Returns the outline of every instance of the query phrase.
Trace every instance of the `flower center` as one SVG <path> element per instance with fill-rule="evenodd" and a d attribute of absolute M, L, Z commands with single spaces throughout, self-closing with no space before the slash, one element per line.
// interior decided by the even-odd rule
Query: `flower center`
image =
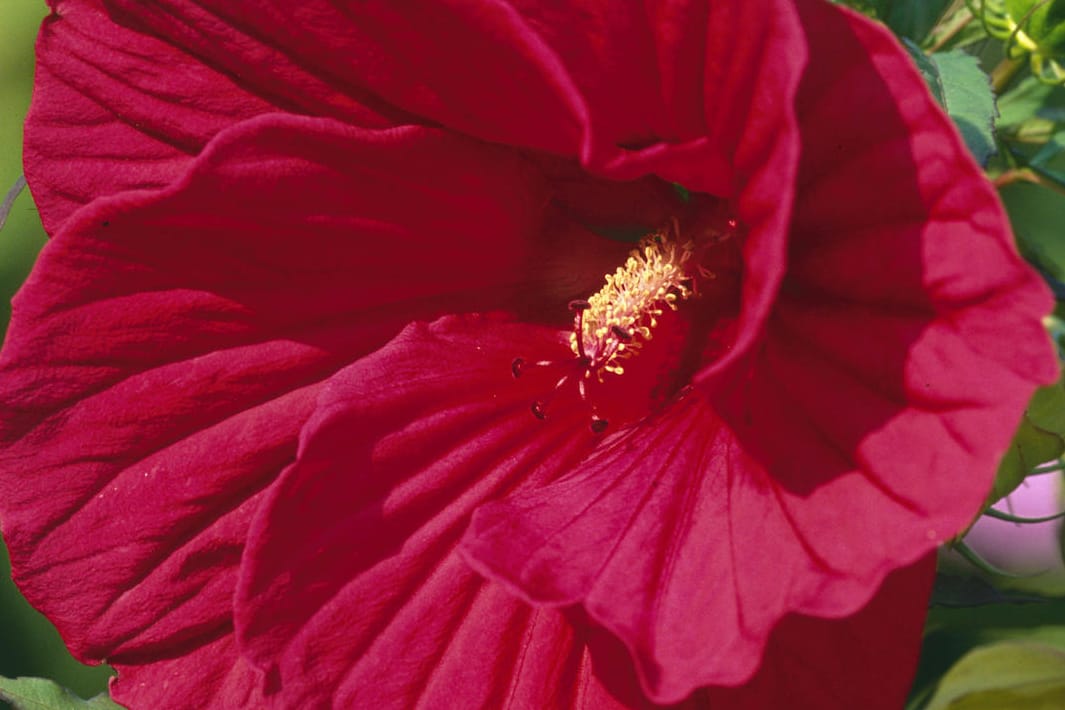
<path fill-rule="evenodd" d="M 672 239 L 668 230 L 659 230 L 644 237 L 622 266 L 605 277 L 605 285 L 586 301 L 575 301 L 570 304 L 575 313 L 574 331 L 570 337 L 571 350 L 586 364 L 585 378 L 594 371 L 601 382 L 604 373 L 624 374 L 622 361 L 637 354 L 645 342 L 651 340 L 664 306 L 676 311 L 678 300 L 687 299 L 692 293 L 693 276 L 686 269 L 694 254 L 694 241 L 678 245 L 679 229 L 675 221 L 671 225 Z"/>
<path fill-rule="evenodd" d="M 600 434 L 612 423 L 635 421 L 676 394 L 687 381 L 702 352 L 698 341 L 706 332 L 704 319 L 697 316 L 707 308 L 679 310 L 683 302 L 707 296 L 701 285 L 718 279 L 716 251 L 732 237 L 738 227 L 733 219 L 688 230 L 688 236 L 682 238 L 680 224 L 674 218 L 669 225 L 647 234 L 617 270 L 605 276 L 604 286 L 591 297 L 570 302 L 574 314 L 573 327 L 567 338 L 573 359 L 541 360 L 530 363 L 519 357 L 512 362 L 512 375 L 518 379 L 531 366 L 543 371 L 544 377 L 555 371 L 555 384 L 544 398 L 532 402 L 530 410 L 537 419 L 547 419 L 552 408 L 567 406 L 560 399 L 575 400 L 589 411 L 591 430 Z"/>

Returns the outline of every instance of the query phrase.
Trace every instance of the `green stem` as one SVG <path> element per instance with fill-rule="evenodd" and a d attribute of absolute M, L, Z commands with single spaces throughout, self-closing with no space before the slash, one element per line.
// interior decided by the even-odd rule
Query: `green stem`
<path fill-rule="evenodd" d="M 1024 64 L 1023 58 L 1019 59 L 1013 59 L 1006 57 L 992 70 L 991 77 L 991 83 L 993 91 L 997 95 L 1003 94 L 1013 79 Z"/>
<path fill-rule="evenodd" d="M 9 190 L 0 206 L 0 230 L 4 226 L 15 201 L 26 186 L 25 177 L 20 175 L 10 190 Z"/>
<path fill-rule="evenodd" d="M 1009 522 L 1028 524 L 1048 522 L 1060 519 L 1065 517 L 1065 511 L 1050 516 L 1034 517 L 1024 517 L 1011 515 L 991 508 L 984 511 L 984 515 L 997 519 Z"/>
<path fill-rule="evenodd" d="M 997 576 L 1016 579 L 1021 579 L 1038 575 L 1020 575 L 1012 573 L 997 567 L 986 560 L 971 548 L 964 542 L 958 541 L 952 547 L 956 551 L 971 564 L 977 568 L 983 571 Z"/>
<path fill-rule="evenodd" d="M 1065 187 L 1043 177 L 1029 168 L 1017 168 L 1005 171 L 993 180 L 994 185 L 999 188 L 1011 184 L 1019 182 L 1026 182 L 1038 185 L 1055 191 L 1065 196 Z"/>
<path fill-rule="evenodd" d="M 928 49 L 927 53 L 931 54 L 940 50 L 955 37 L 975 18 L 969 10 L 963 6 L 956 16 L 953 12 L 945 16 L 950 18 L 952 24 L 944 21 L 938 24 L 931 32 L 929 36 L 935 36 L 937 32 L 943 32 Z"/>

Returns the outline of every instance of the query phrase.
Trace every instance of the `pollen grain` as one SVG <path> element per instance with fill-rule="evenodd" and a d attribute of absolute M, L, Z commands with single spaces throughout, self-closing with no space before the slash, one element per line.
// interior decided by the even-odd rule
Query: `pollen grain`
<path fill-rule="evenodd" d="M 612 274 L 606 274 L 604 286 L 577 309 L 570 345 L 573 352 L 588 363 L 585 377 L 595 371 L 601 381 L 604 372 L 619 375 L 625 373 L 622 361 L 637 353 L 643 344 L 651 338 L 665 307 L 676 311 L 678 302 L 692 296 L 692 277 L 689 270 L 695 249 L 693 243 L 679 244 L 675 237 L 679 231 L 674 223 L 671 229 L 660 229 L 644 237 L 622 265 Z"/>

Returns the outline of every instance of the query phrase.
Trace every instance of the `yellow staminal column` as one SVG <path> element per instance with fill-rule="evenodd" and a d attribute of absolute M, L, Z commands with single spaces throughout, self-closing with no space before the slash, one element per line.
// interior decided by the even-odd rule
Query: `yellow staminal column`
<path fill-rule="evenodd" d="M 692 275 L 688 269 L 694 253 L 694 246 L 691 242 L 681 245 L 676 242 L 677 228 L 674 224 L 672 230 L 659 230 L 644 237 L 622 265 L 612 274 L 606 274 L 605 285 L 585 302 L 575 302 L 575 327 L 570 339 L 571 350 L 587 363 L 586 377 L 594 371 L 601 382 L 604 372 L 620 375 L 625 371 L 622 361 L 638 352 L 642 344 L 650 340 L 664 307 L 676 310 L 678 301 L 686 299 L 692 294 Z"/>

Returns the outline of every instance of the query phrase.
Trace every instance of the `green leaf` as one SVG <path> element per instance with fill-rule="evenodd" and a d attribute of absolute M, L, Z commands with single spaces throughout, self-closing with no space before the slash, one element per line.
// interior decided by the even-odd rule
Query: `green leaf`
<path fill-rule="evenodd" d="M 977 606 L 966 605 L 953 608 L 933 607 L 929 611 L 919 665 L 913 686 L 915 700 L 931 697 L 935 685 L 944 674 L 967 653 L 974 648 L 1003 641 L 1021 640 L 1050 645 L 1065 652 L 1065 626 L 1060 625 L 1065 617 L 1065 599 L 1046 599 L 1037 603 L 1025 603 L 1020 599 L 1009 599 L 1010 603 L 994 603 Z M 914 702 L 907 707 L 924 708 L 926 702 Z"/>
<path fill-rule="evenodd" d="M 996 642 L 1021 639 L 1051 645 L 1065 653 L 1065 626 L 1061 625 L 1065 615 L 1065 598 L 1051 598 L 1039 603 L 1005 603 L 991 604 L 974 608 L 934 608 L 929 611 L 926 637 L 948 635 L 961 642 L 950 644 L 961 649 L 950 661 L 950 666 L 972 648 Z"/>
<path fill-rule="evenodd" d="M 963 657 L 942 678 L 926 709 L 934 710 L 1057 710 L 1065 706 L 1065 652 L 1052 646 L 1028 641 L 1006 641 L 975 649 Z"/>
<path fill-rule="evenodd" d="M 1000 463 L 988 502 L 993 503 L 1003 498 L 1017 488 L 1037 464 L 1060 457 L 1065 451 L 1065 442 L 1060 435 L 1038 429 L 1026 418 L 1021 424 L 1007 452 Z"/>
<path fill-rule="evenodd" d="M 944 106 L 958 128 L 967 145 L 980 165 L 986 165 L 988 160 L 995 151 L 993 128 L 997 112 L 989 78 L 980 67 L 976 58 L 960 50 L 934 54 L 931 58 L 937 67 L 944 97 Z"/>
<path fill-rule="evenodd" d="M 931 607 L 945 607 L 952 608 L 985 606 L 991 604 L 1014 603 L 1039 603 L 1045 600 L 1040 595 L 1021 591 L 1003 590 L 980 576 L 954 574 L 940 570 L 936 576 L 930 603 Z"/>
<path fill-rule="evenodd" d="M 1065 131 L 1057 131 L 1029 160 L 1028 165 L 1042 176 L 1051 180 L 1065 187 Z"/>
<path fill-rule="evenodd" d="M 900 38 L 907 38 L 918 43 L 922 42 L 942 18 L 952 3 L 952 0 L 833 0 L 839 4 L 843 4 L 883 22 Z"/>
<path fill-rule="evenodd" d="M 1000 463 L 988 504 L 996 502 L 1010 493 L 1041 463 L 1057 459 L 1065 455 L 1065 373 L 1057 383 L 1039 388 L 1032 397 L 1008 450 Z"/>
<path fill-rule="evenodd" d="M 122 706 L 118 705 L 104 693 L 89 700 L 84 700 L 69 690 L 48 679 L 38 678 L 24 678 L 11 679 L 0 676 L 0 698 L 12 704 L 15 710 L 122 710 Z"/>
<path fill-rule="evenodd" d="M 936 101 L 945 108 L 945 98 L 937 64 L 934 60 L 912 41 L 904 39 L 903 44 L 906 48 Z"/>
<path fill-rule="evenodd" d="M 1004 41 L 1007 55 L 1015 60 L 1029 54 L 1033 74 L 1042 81 L 1059 84 L 1065 82 L 1065 68 L 1059 60 L 1065 59 L 1065 0 L 965 0 L 973 14 L 981 19 L 989 34 Z"/>
<path fill-rule="evenodd" d="M 996 150 L 993 129 L 997 112 L 989 78 L 980 67 L 976 59 L 962 50 L 927 55 L 911 42 L 905 41 L 906 46 L 933 95 L 954 121 L 966 144 L 980 165 L 985 165 Z"/>
<path fill-rule="evenodd" d="M 1006 11 L 1038 46 L 1038 52 L 1048 57 L 1065 57 L 1065 0 L 1005 0 L 1004 4 Z"/>
<path fill-rule="evenodd" d="M 1065 279 L 1065 241 L 1062 237 L 1061 225 L 1065 223 L 1065 195 L 1037 185 L 1017 183 L 1002 187 L 1000 193 L 1008 213 L 1022 253 L 1042 266 L 1053 276 L 1060 280 Z"/>
<path fill-rule="evenodd" d="M 896 35 L 914 40 L 919 43 L 924 39 L 940 19 L 952 0 L 890 0 L 881 4 L 879 16 L 892 30 Z"/>
<path fill-rule="evenodd" d="M 1050 126 L 1065 123 L 1065 88 L 1040 82 L 1034 77 L 1029 76 L 1020 81 L 1007 92 L 999 97 L 997 104 L 999 112 L 998 126 L 1000 130 L 1010 128 L 1011 132 L 1022 133 L 1022 127 L 1034 120 Z"/>
<path fill-rule="evenodd" d="M 876 19 L 882 18 L 887 8 L 891 5 L 894 0 L 832 0 L 838 4 L 845 5 L 853 9 Z"/>
<path fill-rule="evenodd" d="M 1043 431 L 1050 432 L 1065 438 L 1065 382 L 1060 380 L 1056 384 L 1039 388 L 1035 393 L 1026 411 L 1025 417 L 1034 426 Z"/>

